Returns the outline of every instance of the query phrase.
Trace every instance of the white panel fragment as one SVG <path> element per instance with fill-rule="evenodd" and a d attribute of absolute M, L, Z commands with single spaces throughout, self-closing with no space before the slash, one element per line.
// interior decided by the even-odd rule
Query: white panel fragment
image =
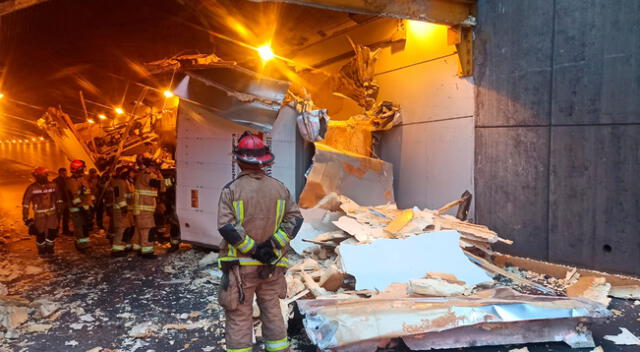
<path fill-rule="evenodd" d="M 341 244 L 339 248 L 344 271 L 356 277 L 356 290 L 370 289 L 383 290 L 390 284 L 396 282 L 407 282 L 412 279 L 424 277 L 429 272 L 435 272 L 452 274 L 459 280 L 471 286 L 484 282 L 492 281 L 485 271 L 469 261 L 460 248 L 459 243 L 460 234 L 456 231 L 448 230 L 428 233 L 403 239 L 378 239 L 369 244 L 357 245 Z"/>

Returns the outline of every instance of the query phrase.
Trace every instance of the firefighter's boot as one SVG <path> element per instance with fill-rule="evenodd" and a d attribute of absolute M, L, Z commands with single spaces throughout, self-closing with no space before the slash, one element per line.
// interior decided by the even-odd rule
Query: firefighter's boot
<path fill-rule="evenodd" d="M 41 242 L 36 242 L 36 246 L 38 251 L 38 255 L 42 257 L 42 256 L 46 256 L 47 253 L 46 240 Z"/>
<path fill-rule="evenodd" d="M 83 237 L 76 239 L 75 244 L 76 249 L 79 251 L 84 251 L 89 248 L 90 239 L 87 235 L 87 237 Z"/>
<path fill-rule="evenodd" d="M 54 254 L 55 240 L 51 240 L 47 239 L 46 241 L 45 239 L 45 246 L 46 254 L 51 255 L 53 255 Z"/>

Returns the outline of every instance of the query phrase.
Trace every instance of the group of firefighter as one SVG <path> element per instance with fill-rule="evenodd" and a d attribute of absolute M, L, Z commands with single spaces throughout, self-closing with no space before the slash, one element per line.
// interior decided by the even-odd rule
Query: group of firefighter
<path fill-rule="evenodd" d="M 47 170 L 43 167 L 38 167 L 32 172 L 35 182 L 28 186 L 23 197 L 23 220 L 29 231 L 36 239 L 36 245 L 39 255 L 46 256 L 54 253 L 55 241 L 61 224 L 63 232 L 69 233 L 68 223 L 70 218 L 72 223 L 76 250 L 83 251 L 90 247 L 90 236 L 94 231 L 94 224 L 100 229 L 104 228 L 104 211 L 109 216 L 108 237 L 112 243 L 111 255 L 115 257 L 125 256 L 129 252 L 133 251 L 145 258 L 156 258 L 154 242 L 169 224 L 171 251 L 179 248 L 179 228 L 175 211 L 175 181 L 171 175 L 164 177 L 160 170 L 161 160 L 148 153 L 142 153 L 137 156 L 135 163 L 121 164 L 114 168 L 108 168 L 101 176 L 93 167 L 87 175 L 86 164 L 83 160 L 72 160 L 69 166 L 70 177 L 65 168 L 58 169 L 58 176 L 50 182 Z M 29 217 L 31 207 L 33 217 Z"/>
<path fill-rule="evenodd" d="M 286 327 L 281 310 L 280 300 L 287 297 L 287 286 L 284 275 L 288 265 L 286 254 L 289 242 L 296 236 L 303 222 L 303 217 L 288 189 L 279 181 L 267 175 L 264 168 L 272 164 L 275 157 L 259 136 L 245 131 L 234 148 L 235 159 L 242 172 L 222 189 L 219 201 L 217 227 L 223 239 L 217 263 L 223 274 L 218 294 L 219 303 L 225 310 L 225 328 L 226 350 L 230 352 L 251 352 L 253 343 L 253 308 L 254 296 L 259 307 L 266 352 L 287 352 L 290 346 Z M 157 197 L 165 190 L 168 183 L 159 173 L 157 164 L 149 155 L 138 156 L 137 167 L 126 165 L 118 167 L 105 188 L 110 196 L 105 198 L 105 204 L 112 209 L 114 236 L 112 250 L 113 255 L 121 255 L 129 249 L 138 251 L 143 256 L 153 255 L 154 247 L 151 237 L 154 226 L 154 215 L 158 209 Z M 56 212 L 61 212 L 64 201 L 59 195 L 60 189 L 55 182 L 48 182 L 44 168 L 34 170 L 35 183 L 29 186 L 24 199 L 25 223 L 35 228 L 38 248 L 43 253 L 52 253 L 58 226 Z M 96 197 L 91 181 L 84 171 L 85 163 L 75 159 L 71 164 L 71 176 L 64 182 L 68 196 L 66 204 L 73 221 L 77 248 L 81 250 L 89 246 L 89 235 L 92 226 L 91 218 Z M 35 219 L 27 218 L 30 203 L 34 205 Z"/>

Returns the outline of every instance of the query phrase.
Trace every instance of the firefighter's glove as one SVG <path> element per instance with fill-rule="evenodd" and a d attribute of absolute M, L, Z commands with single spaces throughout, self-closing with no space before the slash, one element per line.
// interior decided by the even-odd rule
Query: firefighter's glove
<path fill-rule="evenodd" d="M 245 254 L 252 253 L 255 249 L 256 244 L 254 240 L 250 236 L 241 234 L 233 224 L 227 224 L 218 229 L 218 230 L 222 237 L 230 244 L 235 247 L 241 252 Z"/>
<path fill-rule="evenodd" d="M 32 218 L 23 218 L 23 223 L 24 221 L 25 226 L 29 227 L 30 226 L 34 223 L 34 219 Z"/>
<path fill-rule="evenodd" d="M 276 253 L 275 255 L 273 245 L 270 240 L 262 243 L 257 246 L 254 255 L 253 253 L 253 258 L 261 262 L 261 263 L 269 265 L 273 263 L 277 258 Z"/>

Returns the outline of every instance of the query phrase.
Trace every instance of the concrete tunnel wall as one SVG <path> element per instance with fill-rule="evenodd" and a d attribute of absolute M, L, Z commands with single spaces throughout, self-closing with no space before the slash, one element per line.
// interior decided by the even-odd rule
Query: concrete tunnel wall
<path fill-rule="evenodd" d="M 640 137 L 640 24 L 637 19 L 640 8 L 639 1 L 575 0 L 479 0 L 475 47 L 476 112 L 475 173 L 476 219 L 516 242 L 500 249 L 510 253 L 604 270 L 640 274 Z"/>

